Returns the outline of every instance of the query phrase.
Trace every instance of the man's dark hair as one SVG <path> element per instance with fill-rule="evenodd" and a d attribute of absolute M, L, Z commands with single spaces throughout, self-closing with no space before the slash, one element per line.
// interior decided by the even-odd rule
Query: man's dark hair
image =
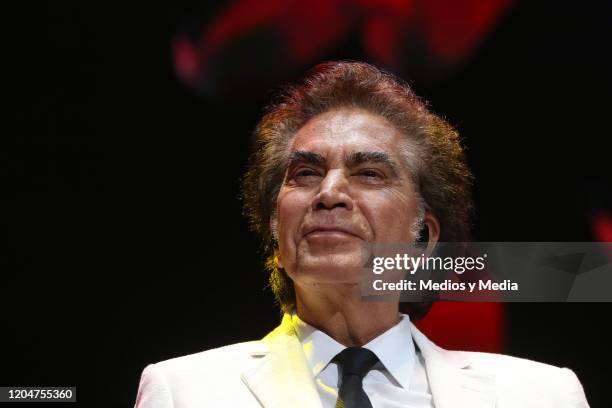
<path fill-rule="evenodd" d="M 361 62 L 329 62 L 315 66 L 300 84 L 291 87 L 270 106 L 255 129 L 255 143 L 249 167 L 243 179 L 244 211 L 253 229 L 263 240 L 267 258 L 266 268 L 270 273 L 269 284 L 282 310 L 287 312 L 295 306 L 295 295 L 293 283 L 284 270 L 280 269 L 274 259 L 275 241 L 271 229 L 270 220 L 276 208 L 277 197 L 285 176 L 292 139 L 299 129 L 315 116 L 330 111 L 345 108 L 358 108 L 383 117 L 403 134 L 409 147 L 403 153 L 412 176 L 412 182 L 427 211 L 433 213 L 440 222 L 440 241 L 468 242 L 470 229 L 469 218 L 473 207 L 471 195 L 472 175 L 466 164 L 458 133 L 442 118 L 430 112 L 404 81 L 369 64 Z M 400 304 L 400 310 L 409 314 L 414 321 L 429 311 L 430 302 L 421 304 L 409 303 Z"/>

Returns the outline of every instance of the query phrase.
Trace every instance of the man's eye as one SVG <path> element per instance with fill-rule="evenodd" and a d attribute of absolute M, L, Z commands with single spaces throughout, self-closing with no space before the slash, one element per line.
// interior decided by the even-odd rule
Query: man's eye
<path fill-rule="evenodd" d="M 382 174 L 380 172 L 373 170 L 366 169 L 359 172 L 358 175 L 363 176 L 367 178 L 375 178 L 380 179 L 384 178 Z"/>
<path fill-rule="evenodd" d="M 299 171 L 295 173 L 295 177 L 317 176 L 319 175 L 317 172 L 311 169 L 302 169 L 304 170 L 299 170 Z"/>
<path fill-rule="evenodd" d="M 304 168 L 300 169 L 292 173 L 291 179 L 295 182 L 299 184 L 308 184 L 317 183 L 322 176 L 319 171 L 309 168 Z"/>

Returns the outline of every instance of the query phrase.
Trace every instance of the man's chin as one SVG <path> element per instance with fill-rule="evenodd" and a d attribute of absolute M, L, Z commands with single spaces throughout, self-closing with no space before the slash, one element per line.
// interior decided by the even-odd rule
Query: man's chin
<path fill-rule="evenodd" d="M 321 264 L 347 264 L 351 265 L 356 264 L 367 258 L 364 257 L 364 241 L 354 237 L 341 241 L 325 240 L 320 240 L 312 241 L 304 240 L 298 245 L 297 252 L 298 258 L 302 258 L 306 261 Z"/>
<path fill-rule="evenodd" d="M 320 283 L 357 283 L 359 282 L 363 266 L 359 256 L 355 258 L 355 255 L 347 256 L 340 256 L 336 255 L 332 257 L 311 257 L 300 262 L 296 269 L 299 275 L 303 278 L 307 278 Z"/>

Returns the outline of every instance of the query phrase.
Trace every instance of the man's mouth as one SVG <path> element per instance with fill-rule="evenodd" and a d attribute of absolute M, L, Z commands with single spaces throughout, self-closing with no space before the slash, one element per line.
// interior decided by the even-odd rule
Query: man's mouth
<path fill-rule="evenodd" d="M 362 239 L 360 235 L 355 231 L 349 228 L 337 226 L 314 226 L 306 229 L 305 237 L 331 237 L 336 236 L 340 237 L 345 236 L 350 236 L 356 238 Z"/>

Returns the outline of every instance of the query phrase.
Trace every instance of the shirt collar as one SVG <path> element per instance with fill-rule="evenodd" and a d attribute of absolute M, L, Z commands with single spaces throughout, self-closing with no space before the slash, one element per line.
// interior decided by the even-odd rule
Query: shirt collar
<path fill-rule="evenodd" d="M 337 354 L 345 348 L 344 346 L 326 334 L 300 319 L 294 310 L 291 314 L 292 322 L 305 354 L 309 366 L 315 378 L 329 363 Z"/>
<path fill-rule="evenodd" d="M 415 348 L 411 333 L 409 315 L 400 313 L 400 322 L 363 346 L 375 353 L 388 372 L 403 388 L 408 389 L 416 361 Z M 330 362 L 345 346 L 341 344 L 326 334 L 300 319 L 295 311 L 291 311 L 291 319 L 297 335 L 301 343 L 309 366 L 315 378 Z"/>
<path fill-rule="evenodd" d="M 363 346 L 375 353 L 379 359 L 388 371 L 403 388 L 408 389 L 416 361 L 415 348 L 411 333 L 409 316 L 402 313 L 400 322 Z"/>

